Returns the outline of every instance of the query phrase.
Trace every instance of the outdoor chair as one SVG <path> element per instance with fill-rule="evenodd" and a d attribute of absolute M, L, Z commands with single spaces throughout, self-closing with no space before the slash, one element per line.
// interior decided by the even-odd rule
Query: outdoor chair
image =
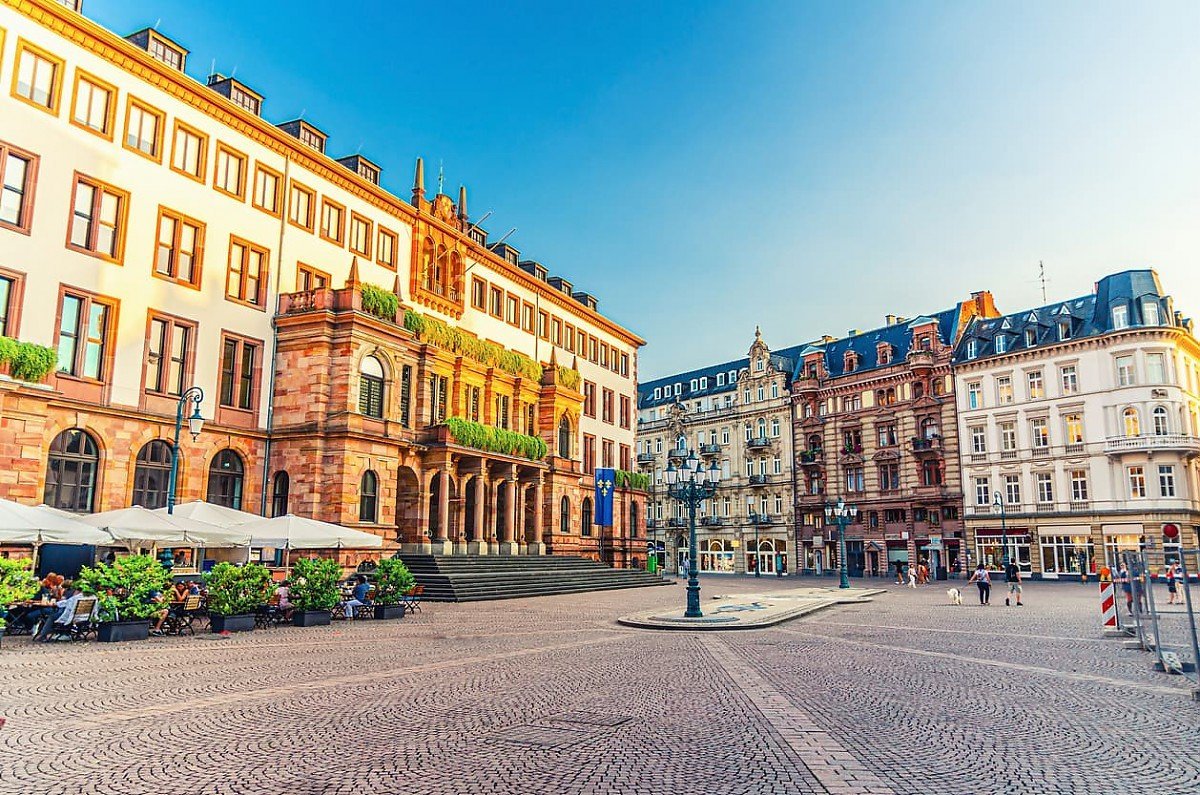
<path fill-rule="evenodd" d="M 163 625 L 164 634 L 172 635 L 195 634 L 194 621 L 202 615 L 200 595 L 188 595 L 181 604 L 171 606 L 168 616 Z"/>
<path fill-rule="evenodd" d="M 54 623 L 48 636 L 47 640 L 65 637 L 70 640 L 84 640 L 90 635 L 95 636 L 98 632 L 98 626 L 95 620 L 98 599 L 95 596 L 77 599 L 74 611 L 68 622 L 64 623 Z M 46 621 L 54 621 L 54 617 L 47 617 Z"/>
<path fill-rule="evenodd" d="M 423 585 L 415 585 L 405 593 L 403 602 L 406 614 L 410 614 L 421 610 L 421 599 L 424 589 Z"/>

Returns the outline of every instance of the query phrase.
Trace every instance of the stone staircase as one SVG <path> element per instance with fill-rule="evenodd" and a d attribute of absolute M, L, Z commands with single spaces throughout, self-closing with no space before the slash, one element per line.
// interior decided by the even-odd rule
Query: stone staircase
<path fill-rule="evenodd" d="M 424 586 L 423 599 L 430 601 L 459 602 L 492 600 L 664 585 L 671 583 L 641 570 L 615 569 L 596 561 L 578 557 L 564 556 L 453 556 L 404 554 L 400 556 L 419 584 Z"/>

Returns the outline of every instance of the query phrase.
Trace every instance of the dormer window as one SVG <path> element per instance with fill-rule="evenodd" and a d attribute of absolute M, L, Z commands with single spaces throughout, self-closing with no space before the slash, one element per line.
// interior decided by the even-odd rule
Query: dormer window
<path fill-rule="evenodd" d="M 892 351 L 890 344 L 884 343 L 880 343 L 877 349 L 877 358 L 880 365 L 885 365 L 891 363 Z"/>
<path fill-rule="evenodd" d="M 1034 347 L 1037 343 L 1037 333 L 1035 329 L 1027 329 L 1025 332 L 1025 343 L 1026 347 Z"/>
<path fill-rule="evenodd" d="M 261 100 L 253 95 L 237 86 L 232 86 L 230 92 L 230 100 L 236 104 L 256 115 L 259 115 L 261 108 Z"/>
<path fill-rule="evenodd" d="M 978 354 L 978 344 L 976 339 L 970 339 L 967 344 L 966 353 L 967 358 L 972 359 L 976 358 Z"/>
<path fill-rule="evenodd" d="M 321 153 L 324 148 L 324 139 L 309 128 L 301 127 L 298 137 L 301 142 Z"/>
<path fill-rule="evenodd" d="M 661 387 L 657 387 L 654 389 L 653 398 L 657 400 L 661 398 Z"/>
<path fill-rule="evenodd" d="M 844 361 L 844 371 L 848 373 L 854 371 L 857 366 L 857 358 L 854 352 L 849 351 L 845 354 Z"/>
<path fill-rule="evenodd" d="M 1058 339 L 1061 341 L 1065 341 L 1071 339 L 1071 330 L 1070 323 L 1065 321 L 1058 324 Z"/>
<path fill-rule="evenodd" d="M 1156 300 L 1148 300 L 1143 303 L 1143 325 L 1150 326 L 1156 326 L 1160 324 L 1160 319 L 1159 306 Z"/>
<path fill-rule="evenodd" d="M 700 379 L 699 386 L 700 390 L 703 391 L 707 390 L 708 386 L 708 381 L 707 377 L 703 377 Z"/>
<path fill-rule="evenodd" d="M 931 350 L 931 346 L 932 344 L 930 335 L 922 335 L 919 339 L 919 348 L 926 351 Z"/>
<path fill-rule="evenodd" d="M 156 37 L 150 37 L 148 51 L 152 57 L 175 70 L 182 71 L 185 57 L 183 51 Z"/>
<path fill-rule="evenodd" d="M 755 372 L 763 372 L 765 368 L 764 360 L 760 358 L 755 361 Z"/>
<path fill-rule="evenodd" d="M 1111 311 L 1112 321 L 1112 326 L 1114 330 L 1126 329 L 1129 325 L 1128 316 L 1128 308 L 1124 305 L 1113 306 Z"/>
<path fill-rule="evenodd" d="M 1007 350 L 1007 339 L 1005 334 L 997 334 L 994 341 L 996 353 L 1005 353 Z"/>
<path fill-rule="evenodd" d="M 375 167 L 361 162 L 359 169 L 359 173 L 363 178 L 372 183 L 378 185 L 380 177 L 380 170 Z"/>
<path fill-rule="evenodd" d="M 691 379 L 689 386 L 689 391 L 694 392 L 698 390 L 699 383 L 697 379 Z"/>
<path fill-rule="evenodd" d="M 725 377 L 724 373 L 718 373 L 716 376 L 716 385 L 719 387 L 724 386 L 725 382 Z"/>

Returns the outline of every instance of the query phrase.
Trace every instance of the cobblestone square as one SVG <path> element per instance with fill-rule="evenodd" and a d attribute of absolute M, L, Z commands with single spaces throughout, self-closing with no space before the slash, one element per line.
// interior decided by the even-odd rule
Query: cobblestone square
<path fill-rule="evenodd" d="M 416 617 L 320 628 L 263 630 L 222 639 L 207 634 L 124 644 L 32 644 L 25 638 L 4 639 L 0 665 L 0 794 L 38 795 L 417 793 L 1153 793 L 1200 791 L 1200 710 L 1184 680 L 1150 671 L 1150 655 L 1101 638 L 1095 586 L 1035 583 L 1026 588 L 1028 606 L 1005 608 L 999 592 L 991 607 L 952 606 L 939 585 L 912 590 L 891 586 L 871 603 L 836 607 L 764 630 L 720 633 L 658 632 L 617 626 L 616 615 L 683 600 L 682 586 L 462 605 L 430 604 Z M 703 581 L 705 596 L 811 583 L 711 577 Z"/>

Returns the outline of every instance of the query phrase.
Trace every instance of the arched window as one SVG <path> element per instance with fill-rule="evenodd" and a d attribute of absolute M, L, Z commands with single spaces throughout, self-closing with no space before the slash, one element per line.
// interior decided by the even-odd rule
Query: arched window
<path fill-rule="evenodd" d="M 682 450 L 686 449 L 686 440 L 685 436 L 681 434 L 676 439 L 675 450 Z"/>
<path fill-rule="evenodd" d="M 569 498 L 563 495 L 560 504 L 560 533 L 569 533 L 570 529 L 570 520 L 571 510 Z"/>
<path fill-rule="evenodd" d="M 156 509 L 167 505 L 168 489 L 171 465 L 171 445 L 163 440 L 153 440 L 141 447 L 136 458 L 131 505 Z"/>
<path fill-rule="evenodd" d="M 1166 408 L 1162 406 L 1158 406 L 1153 409 L 1153 427 L 1154 435 L 1159 436 L 1163 436 L 1169 434 L 1169 428 L 1168 413 Z"/>
<path fill-rule="evenodd" d="M 43 501 L 51 507 L 74 512 L 90 512 L 94 510 L 94 497 L 99 457 L 98 448 L 94 440 L 87 432 L 80 429 L 71 429 L 62 432 L 55 437 L 50 446 L 46 482 Z"/>
<path fill-rule="evenodd" d="M 446 263 L 447 252 L 445 246 L 438 246 L 437 253 L 432 266 L 433 276 L 433 289 L 440 294 L 446 293 L 446 278 L 445 273 L 447 262 Z"/>
<path fill-rule="evenodd" d="M 887 388 L 885 395 L 885 405 L 891 405 L 895 404 L 897 399 L 896 392 L 895 388 Z"/>
<path fill-rule="evenodd" d="M 757 422 L 757 438 L 765 438 L 767 435 L 767 423 L 765 418 L 759 418 Z"/>
<path fill-rule="evenodd" d="M 581 535 L 587 537 L 592 535 L 592 527 L 593 515 L 592 502 L 591 498 L 584 498 L 581 505 Z"/>
<path fill-rule="evenodd" d="M 240 456 L 230 448 L 219 452 L 210 465 L 206 500 L 211 503 L 241 510 L 242 500 L 244 480 L 244 465 Z"/>
<path fill-rule="evenodd" d="M 427 238 L 423 244 L 421 262 L 421 283 L 423 288 L 427 290 L 433 290 L 434 245 L 432 240 Z"/>
<path fill-rule="evenodd" d="M 359 409 L 362 414 L 379 419 L 383 418 L 384 391 L 384 370 L 381 362 L 375 356 L 366 356 L 361 360 L 360 369 Z"/>
<path fill-rule="evenodd" d="M 558 429 L 558 453 L 561 458 L 571 458 L 571 425 L 568 417 L 564 414 L 560 421 Z"/>
<path fill-rule="evenodd" d="M 290 478 L 287 472 L 282 470 L 275 473 L 273 480 L 272 509 L 272 516 L 282 516 L 288 514 L 290 483 Z"/>
<path fill-rule="evenodd" d="M 820 451 L 823 446 L 822 437 L 817 434 L 811 434 L 808 439 L 808 449 L 811 451 Z"/>
<path fill-rule="evenodd" d="M 378 515 L 378 477 L 372 470 L 368 470 L 363 473 L 360 483 L 360 495 L 359 518 L 360 522 L 376 523 Z"/>
<path fill-rule="evenodd" d="M 446 276 L 448 289 L 447 292 L 451 296 L 453 300 L 457 300 L 453 292 L 457 290 L 459 277 L 462 273 L 461 264 L 461 258 L 457 252 L 451 252 L 449 259 L 449 267 Z"/>
<path fill-rule="evenodd" d="M 1135 437 L 1140 435 L 1140 420 L 1138 412 L 1135 408 L 1130 407 L 1124 410 L 1123 415 L 1125 437 Z"/>

